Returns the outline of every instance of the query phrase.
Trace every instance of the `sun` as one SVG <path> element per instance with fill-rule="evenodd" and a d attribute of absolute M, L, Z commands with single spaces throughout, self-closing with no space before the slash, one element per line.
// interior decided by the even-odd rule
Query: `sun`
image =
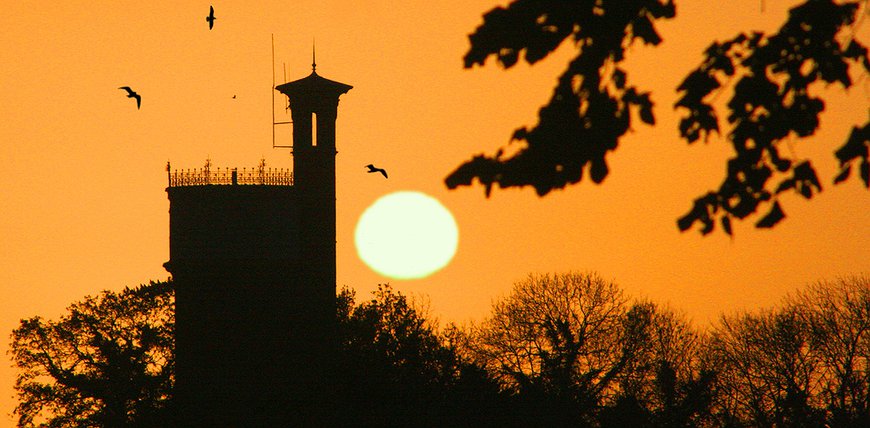
<path fill-rule="evenodd" d="M 432 274 L 444 267 L 451 261 L 457 249 L 459 233 L 457 225 L 450 211 L 435 198 L 418 191 L 399 191 L 382 196 L 364 211 L 358 220 L 355 231 L 355 245 L 360 259 L 373 270 L 385 276 L 396 279 L 412 279 L 423 278 Z"/>

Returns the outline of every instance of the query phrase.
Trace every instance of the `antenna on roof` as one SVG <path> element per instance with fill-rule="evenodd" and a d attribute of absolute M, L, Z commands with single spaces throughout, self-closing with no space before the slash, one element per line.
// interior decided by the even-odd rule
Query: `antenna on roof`
<path fill-rule="evenodd" d="M 316 45 L 315 40 L 316 39 L 312 38 L 312 72 L 316 72 Z"/>
<path fill-rule="evenodd" d="M 274 34 L 272 34 L 272 85 L 271 89 L 272 99 L 272 103 L 271 107 L 272 113 L 272 148 L 290 148 L 292 154 L 292 145 L 288 146 L 279 146 L 275 144 L 275 126 L 278 125 L 288 124 L 292 124 L 292 121 L 288 121 L 276 122 L 275 119 L 274 101 L 275 95 L 275 79 L 274 38 Z M 284 70 L 285 75 L 284 77 L 286 81 L 286 67 Z"/>

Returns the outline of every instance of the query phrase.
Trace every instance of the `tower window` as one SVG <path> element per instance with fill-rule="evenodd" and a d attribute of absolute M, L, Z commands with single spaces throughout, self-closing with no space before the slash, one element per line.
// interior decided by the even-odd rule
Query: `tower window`
<path fill-rule="evenodd" d="M 317 118 L 316 113 L 312 112 L 311 125 L 312 123 L 312 146 L 315 147 L 317 146 Z"/>

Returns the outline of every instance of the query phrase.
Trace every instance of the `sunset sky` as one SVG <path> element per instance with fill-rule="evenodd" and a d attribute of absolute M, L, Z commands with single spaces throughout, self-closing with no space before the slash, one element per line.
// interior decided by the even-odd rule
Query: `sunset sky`
<path fill-rule="evenodd" d="M 852 125 L 866 122 L 870 100 L 870 76 L 853 76 L 857 83 L 848 93 L 838 86 L 828 87 L 821 129 L 813 139 L 792 141 L 793 153 L 813 160 L 825 190 L 809 202 L 793 194 L 781 199 L 788 218 L 771 230 L 754 229 L 756 217 L 735 226 L 735 237 L 678 232 L 675 219 L 687 212 L 693 199 L 720 184 L 728 151 L 722 139 L 690 146 L 678 138 L 675 89 L 709 44 L 749 30 L 775 31 L 796 1 L 754 1 L 677 1 L 677 18 L 656 24 L 665 42 L 654 48 L 636 44 L 627 53 L 628 81 L 653 94 L 656 127 L 638 122 L 609 157 L 611 173 L 601 186 L 587 181 L 540 198 L 530 189 L 495 190 L 488 200 L 479 186 L 448 191 L 442 180 L 462 162 L 481 152 L 492 153 L 507 142 L 516 127 L 535 125 L 538 108 L 549 99 L 555 80 L 575 50 L 569 42 L 539 64 L 504 71 L 491 62 L 484 68 L 462 69 L 462 58 L 469 46 L 467 35 L 482 22 L 482 14 L 506 0 L 393 1 L 292 0 L 252 2 L 148 1 L 5 2 L 0 19 L 0 172 L 4 184 L 0 197 L 0 355 L 0 426 L 12 426 L 14 370 L 7 356 L 9 335 L 21 318 L 37 315 L 56 319 L 70 303 L 88 295 L 167 278 L 168 238 L 167 160 L 176 168 L 200 168 L 208 157 L 216 167 L 255 167 L 263 157 L 269 167 L 290 168 L 293 162 L 287 149 L 272 149 L 271 37 L 274 33 L 276 84 L 310 74 L 312 39 L 316 39 L 318 74 L 355 87 L 340 98 L 337 126 L 337 283 L 357 289 L 361 300 L 380 283 L 390 282 L 400 292 L 424 297 L 441 324 L 481 319 L 512 284 L 532 272 L 595 271 L 619 284 L 631 296 L 647 298 L 685 312 L 698 327 L 708 326 L 720 313 L 769 306 L 806 283 L 870 270 L 870 194 L 855 176 L 840 186 L 831 185 L 838 164 L 832 152 L 845 141 Z M 357 256 L 353 243 L 354 226 L 364 210 L 381 195 L 400 190 L 417 190 L 433 196 L 453 212 L 459 227 L 459 248 L 451 264 L 426 280 L 392 281 L 368 269 Z M 127 85 L 143 96 L 141 110 L 117 87 Z M 389 170 L 389 180 L 367 174 L 364 166 L 373 163 Z M 277 144 L 290 144 L 290 127 L 277 127 Z M 276 93 L 276 119 L 284 121 L 285 96 Z M 865 19 L 857 37 L 870 43 L 870 23 Z M 217 19 L 211 32 L 205 20 L 211 3 Z"/>

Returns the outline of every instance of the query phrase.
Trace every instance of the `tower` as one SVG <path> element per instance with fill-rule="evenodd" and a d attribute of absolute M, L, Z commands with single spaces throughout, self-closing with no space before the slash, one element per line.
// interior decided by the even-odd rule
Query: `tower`
<path fill-rule="evenodd" d="M 288 96 L 293 122 L 293 172 L 267 170 L 261 165 L 257 170 L 211 170 L 209 163 L 203 170 L 169 171 L 170 229 L 170 260 L 163 265 L 172 275 L 176 290 L 176 399 L 181 427 L 259 427 L 317 425 L 318 418 L 329 411 L 323 399 L 328 396 L 331 358 L 336 349 L 334 321 L 336 276 L 335 133 L 338 98 L 353 87 L 321 77 L 313 69 L 309 76 L 274 88 Z"/>
<path fill-rule="evenodd" d="M 339 96 L 350 90 L 352 86 L 323 78 L 316 73 L 316 65 L 312 62 L 312 73 L 305 78 L 279 85 L 275 89 L 287 96 L 293 125 L 293 166 L 299 211 L 299 249 L 303 258 L 317 263 L 304 263 L 296 273 L 303 283 L 312 285 L 312 293 L 317 295 L 316 307 L 333 307 L 336 281 L 336 228 L 335 175 L 336 137 L 335 128 Z M 330 319 L 334 317 L 334 309 L 320 316 Z"/>

